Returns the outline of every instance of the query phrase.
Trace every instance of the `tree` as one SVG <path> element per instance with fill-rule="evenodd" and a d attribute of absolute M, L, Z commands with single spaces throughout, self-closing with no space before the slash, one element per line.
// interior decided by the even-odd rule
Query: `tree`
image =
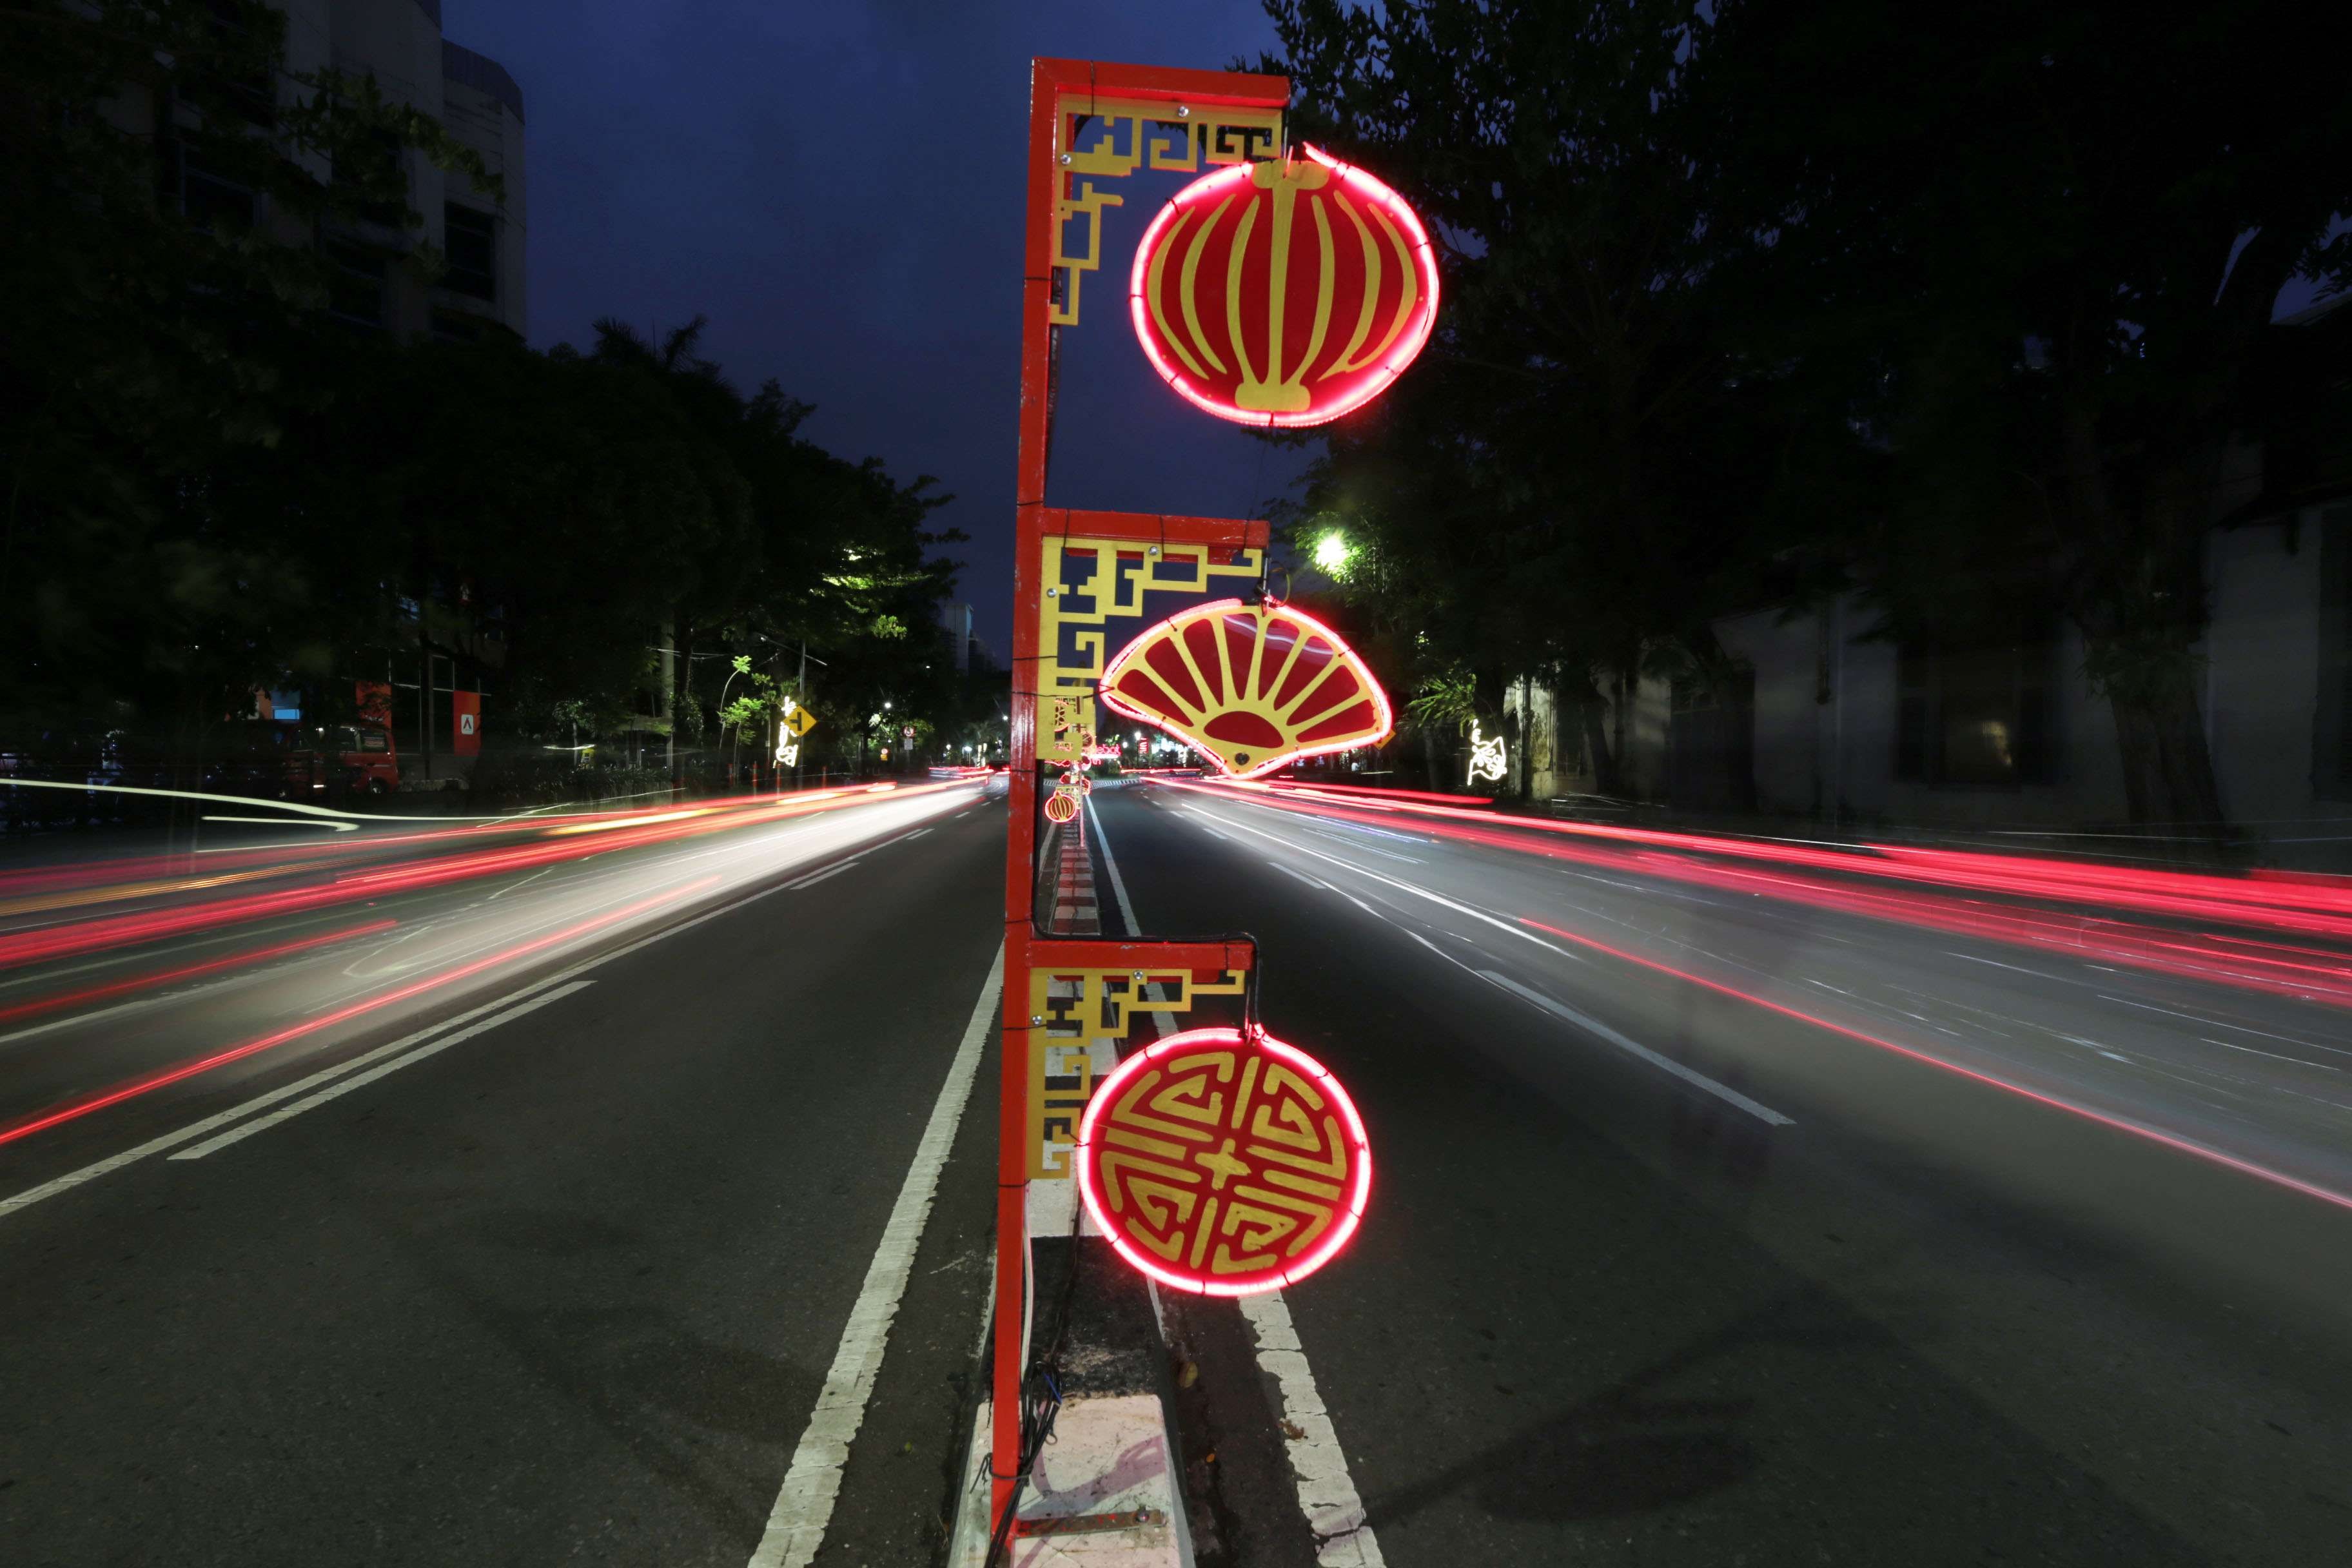
<path fill-rule="evenodd" d="M 1886 524 L 1861 557 L 1892 613 L 1916 625 L 1948 612 L 1957 576 L 1982 584 L 1976 613 L 1997 613 L 2003 595 L 2046 593 L 2082 632 L 2088 676 L 2114 710 L 2132 818 L 2211 829 L 2224 818 L 2198 700 L 2198 643 L 2208 623 L 2203 558 L 2281 288 L 2297 274 L 2339 288 L 2352 279 L 2352 247 L 2330 225 L 2352 207 L 2352 119 L 2326 49 L 2309 47 L 2307 7 L 2268 3 L 2151 11 L 2094 0 L 2055 5 L 2013 0 L 1941 10 L 1731 0 L 1699 72 L 1722 188 L 1745 198 L 1723 221 L 1756 242 L 1752 259 L 1784 346 L 1818 366 L 1840 413 L 1867 428 L 1890 455 Z"/>
<path fill-rule="evenodd" d="M 294 233 L 402 207 L 404 192 L 387 151 L 411 147 L 496 189 L 478 160 L 425 117 L 340 72 L 292 75 L 284 67 L 284 16 L 260 0 L 26 0 L 0 13 L 0 208 L 10 216 L 0 267 L 0 584 L 12 607 L 0 630 L 10 680 L 0 721 L 18 737 L 95 717 L 100 727 L 169 714 L 184 730 L 278 668 L 277 623 L 302 614 L 315 580 L 273 540 L 243 537 L 214 482 L 222 463 L 271 447 L 317 392 L 295 369 L 324 315 L 327 268 L 312 247 L 277 243 L 259 217 Z"/>
<path fill-rule="evenodd" d="M 1703 660 L 1714 652 L 1709 619 L 1757 590 L 1788 465 L 1787 415 L 1769 379 L 1742 374 L 1711 276 L 1719 247 L 1704 220 L 1709 197 L 1687 139 L 1686 67 L 1706 24 L 1680 3 L 1486 4 L 1423 0 L 1370 9 L 1322 0 L 1267 0 L 1284 55 L 1263 65 L 1294 79 L 1298 130 L 1377 168 L 1430 218 L 1443 248 L 1446 305 L 1425 360 L 1374 408 L 1330 427 L 1296 531 L 1335 521 L 1366 547 L 1364 567 L 1342 590 L 1390 629 L 1412 628 L 1411 653 L 1391 667 L 1413 682 L 1466 668 L 1490 686 L 1529 673 L 1563 683 L 1565 699 L 1581 709 L 1596 765 L 1612 782 L 1630 687 L 1662 641 Z M 1612 681 L 1613 702 L 1594 687 L 1595 670 Z"/>

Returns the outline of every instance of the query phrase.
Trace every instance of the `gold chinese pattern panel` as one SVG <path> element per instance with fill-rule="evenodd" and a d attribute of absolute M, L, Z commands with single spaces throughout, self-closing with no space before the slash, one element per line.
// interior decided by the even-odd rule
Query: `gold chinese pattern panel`
<path fill-rule="evenodd" d="M 1066 767 L 1079 766 L 1086 739 L 1100 732 L 1093 691 L 1105 668 L 1109 617 L 1140 618 L 1146 593 L 1203 595 L 1214 592 L 1221 577 L 1255 583 L 1264 574 L 1263 550 L 1176 542 L 1158 543 L 1048 535 L 1045 540 L 1039 615 L 1036 760 Z"/>
<path fill-rule="evenodd" d="M 1334 1080 L 1303 1055 L 1236 1030 L 1205 1029 L 1163 1041 L 1142 1059 L 1129 1059 L 1105 1085 L 1108 1099 L 1087 1125 L 1087 1200 L 1108 1234 L 1147 1272 L 1179 1287 L 1232 1294 L 1276 1287 L 1318 1268 L 1354 1228 L 1369 1183 L 1369 1157 L 1359 1120 Z"/>
<path fill-rule="evenodd" d="M 1093 184 L 1095 178 L 1122 179 L 1139 171 L 1195 173 L 1205 167 L 1276 157 L 1283 143 L 1283 110 L 1213 105 L 1191 106 L 1065 92 L 1060 99 L 1060 126 L 1066 142 L 1055 153 L 1061 171 L 1051 261 L 1058 283 L 1049 320 L 1056 326 L 1077 324 L 1083 277 L 1100 268 L 1102 258 L 1102 213 L 1123 204 L 1123 198 Z M 1068 240 L 1074 225 L 1084 237 L 1074 248 Z"/>
<path fill-rule="evenodd" d="M 1045 1021 L 1031 1036 L 1029 1098 L 1031 1180 L 1068 1178 L 1068 1147 L 1076 1142 L 1078 1121 L 1096 1088 L 1089 1042 L 1124 1039 L 1137 1012 L 1189 1012 L 1199 996 L 1243 994 L 1246 972 L 1230 971 L 1216 982 L 1198 982 L 1188 969 L 1056 969 L 1047 965 L 1032 969 L 1030 982 L 1031 1015 Z M 1157 999 L 1141 994 L 1147 985 L 1158 986 Z"/>

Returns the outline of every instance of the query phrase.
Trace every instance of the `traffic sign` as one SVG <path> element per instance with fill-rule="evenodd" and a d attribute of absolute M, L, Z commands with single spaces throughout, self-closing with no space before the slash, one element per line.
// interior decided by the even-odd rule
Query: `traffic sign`
<path fill-rule="evenodd" d="M 782 720 L 783 726 L 797 737 L 804 737 L 818 721 L 812 712 L 788 699 Z"/>

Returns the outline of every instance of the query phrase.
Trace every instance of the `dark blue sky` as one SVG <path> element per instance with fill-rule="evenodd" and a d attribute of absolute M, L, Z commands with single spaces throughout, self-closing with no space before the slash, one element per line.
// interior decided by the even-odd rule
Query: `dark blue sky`
<path fill-rule="evenodd" d="M 770 375 L 818 409 L 805 433 L 845 457 L 880 456 L 901 478 L 928 471 L 959 499 L 939 516 L 972 535 L 961 591 L 1002 659 L 1008 645 L 1020 245 L 1028 59 L 1037 54 L 1219 68 L 1272 46 L 1256 0 L 1193 0 L 1177 5 L 941 0 L 648 5 L 635 0 L 445 0 L 446 37 L 498 59 L 520 84 L 526 109 L 530 338 L 539 346 L 585 339 L 591 321 L 607 313 L 659 331 L 707 313 L 707 348 L 747 390 Z M 1126 320 L 1124 264 L 1150 214 L 1181 183 L 1140 175 L 1127 181 L 1080 327 L 1066 334 L 1051 498 L 1056 504 L 1252 516 L 1292 482 L 1301 460 L 1188 408 L 1153 380 Z"/>

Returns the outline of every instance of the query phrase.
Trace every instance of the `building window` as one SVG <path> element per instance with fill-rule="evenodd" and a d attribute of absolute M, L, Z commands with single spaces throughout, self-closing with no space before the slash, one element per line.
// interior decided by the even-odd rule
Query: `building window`
<path fill-rule="evenodd" d="M 268 66 L 257 61 L 245 71 L 219 76 L 212 84 L 230 110 L 249 125 L 265 130 L 274 127 L 277 119 L 276 82 Z M 215 42 L 225 56 L 232 58 L 241 53 L 252 59 L 257 53 L 246 9 L 226 0 L 207 0 Z"/>
<path fill-rule="evenodd" d="M 468 343 L 481 341 L 488 333 L 492 324 L 480 317 L 463 310 L 436 308 L 432 311 L 432 328 L 435 338 L 446 342 Z"/>
<path fill-rule="evenodd" d="M 346 242 L 330 242 L 325 247 L 329 259 L 329 308 L 331 315 L 352 324 L 380 329 L 385 324 L 385 261 L 382 253 Z"/>
<path fill-rule="evenodd" d="M 363 187 L 372 194 L 360 209 L 365 221 L 394 227 L 404 227 L 408 221 L 406 165 L 403 146 L 396 133 L 376 131 L 336 162 L 332 175 L 336 185 Z"/>
<path fill-rule="evenodd" d="M 495 301 L 497 279 L 496 225 L 495 216 L 455 203 L 445 204 L 445 247 L 447 268 L 443 285 L 455 291 L 488 301 Z"/>
<path fill-rule="evenodd" d="M 2011 787 L 2053 783 L 2057 773 L 2054 730 L 2055 642 L 2053 637 L 2032 637 L 2007 643 L 1945 647 L 1912 643 L 1898 647 L 1895 778 L 1939 786 Z"/>
<path fill-rule="evenodd" d="M 224 176 L 207 164 L 183 136 L 170 135 L 163 142 L 161 180 L 165 204 L 177 207 L 195 228 L 212 235 L 252 229 L 258 216 L 258 201 L 253 189 Z"/>

